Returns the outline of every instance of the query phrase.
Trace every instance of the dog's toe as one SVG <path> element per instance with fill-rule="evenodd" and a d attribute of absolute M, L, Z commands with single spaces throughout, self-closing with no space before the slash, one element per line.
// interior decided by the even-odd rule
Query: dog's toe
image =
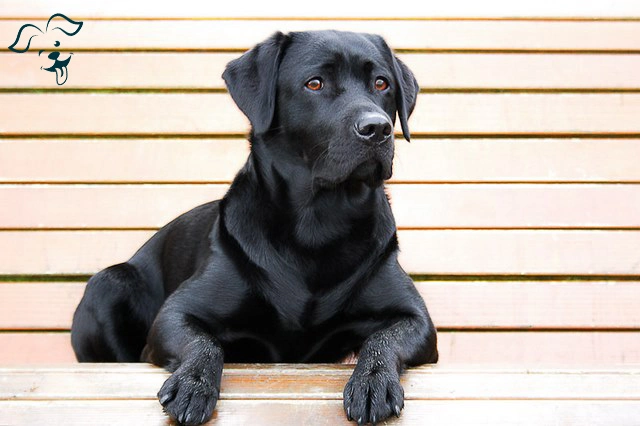
<path fill-rule="evenodd" d="M 200 425 L 209 419 L 212 415 L 218 399 L 219 392 L 211 381 L 198 374 L 194 374 L 188 371 L 182 371 L 179 368 L 163 385 L 158 394 L 159 400 L 167 414 L 177 421 L 180 425 L 190 426 Z"/>
<path fill-rule="evenodd" d="M 383 370 L 370 373 L 363 373 L 355 372 L 347 384 L 344 391 L 344 407 L 348 419 L 356 421 L 359 425 L 368 423 L 375 424 L 383 421 L 393 415 L 399 416 L 401 410 L 404 404 L 404 392 L 399 382 L 399 375 L 392 371 Z"/>

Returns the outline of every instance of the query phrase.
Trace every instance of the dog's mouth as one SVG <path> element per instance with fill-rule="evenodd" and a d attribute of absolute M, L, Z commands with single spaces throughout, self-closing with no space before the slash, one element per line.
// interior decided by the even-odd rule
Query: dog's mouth
<path fill-rule="evenodd" d="M 358 182 L 363 183 L 372 188 L 382 185 L 385 179 L 389 178 L 390 174 L 379 160 L 372 158 L 361 163 L 349 172 L 340 174 L 331 174 L 329 177 L 326 173 L 314 177 L 314 186 L 318 188 L 334 188 L 341 184 L 348 182 L 356 183 Z"/>
<path fill-rule="evenodd" d="M 53 66 L 43 69 L 46 71 L 55 72 L 56 76 L 56 81 L 59 86 L 65 83 L 68 77 L 68 71 L 67 66 L 70 62 L 71 56 L 68 57 L 68 58 L 62 61 L 55 60 Z"/>
<path fill-rule="evenodd" d="M 347 180 L 370 181 L 382 181 L 383 179 L 382 164 L 378 161 L 374 159 L 370 159 L 361 164 L 357 166 L 347 179 Z"/>

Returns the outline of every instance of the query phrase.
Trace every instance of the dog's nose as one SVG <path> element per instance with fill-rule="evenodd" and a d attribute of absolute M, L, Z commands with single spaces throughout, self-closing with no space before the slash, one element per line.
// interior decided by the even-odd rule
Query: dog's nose
<path fill-rule="evenodd" d="M 48 56 L 49 59 L 53 60 L 57 60 L 60 54 L 59 52 L 51 52 Z"/>
<path fill-rule="evenodd" d="M 372 144 L 380 144 L 388 140 L 392 133 L 392 125 L 388 118 L 384 115 L 379 113 L 366 113 L 356 122 L 355 127 L 356 133 L 362 141 Z"/>

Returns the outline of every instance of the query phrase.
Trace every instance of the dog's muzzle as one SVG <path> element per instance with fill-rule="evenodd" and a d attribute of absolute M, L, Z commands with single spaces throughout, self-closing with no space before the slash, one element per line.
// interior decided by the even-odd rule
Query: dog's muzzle
<path fill-rule="evenodd" d="M 387 116 L 383 114 L 375 112 L 369 112 L 362 115 L 355 123 L 354 128 L 357 136 L 359 140 L 369 145 L 377 145 L 382 144 L 388 141 L 392 135 L 393 127 L 391 122 Z"/>

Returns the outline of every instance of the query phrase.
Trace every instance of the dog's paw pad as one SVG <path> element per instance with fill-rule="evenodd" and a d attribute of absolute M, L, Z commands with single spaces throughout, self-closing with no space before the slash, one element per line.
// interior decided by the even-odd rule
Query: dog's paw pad
<path fill-rule="evenodd" d="M 354 420 L 360 425 L 369 423 L 374 424 L 383 421 L 393 415 L 399 416 L 404 403 L 404 392 L 399 382 L 399 376 L 395 372 L 387 371 L 379 371 L 367 374 L 359 373 L 354 373 L 347 384 L 344 391 L 344 407 L 348 420 Z"/>
<path fill-rule="evenodd" d="M 211 380 L 201 375 L 178 369 L 172 376 L 167 379 L 158 393 L 158 398 L 166 413 L 174 419 L 181 425 L 200 425 L 206 421 L 211 417 L 219 396 L 219 392 Z"/>

